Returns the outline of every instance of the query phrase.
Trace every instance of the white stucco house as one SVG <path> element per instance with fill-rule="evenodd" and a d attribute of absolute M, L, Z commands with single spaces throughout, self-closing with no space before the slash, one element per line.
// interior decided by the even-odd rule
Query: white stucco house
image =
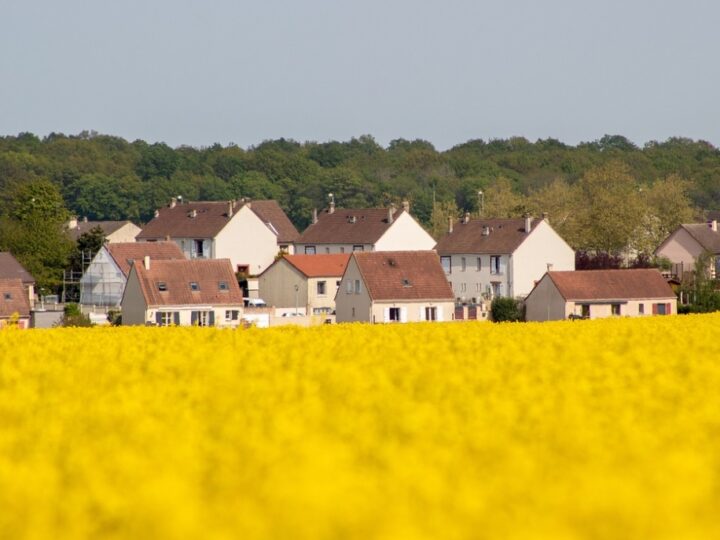
<path fill-rule="evenodd" d="M 587 270 L 583 271 L 547 272 L 525 299 L 526 321 L 559 320 L 573 318 L 594 319 L 615 316 L 627 316 L 668 315 L 677 313 L 677 299 L 671 287 L 657 269 L 614 269 L 610 270 Z"/>
<path fill-rule="evenodd" d="M 379 323 L 433 321 L 447 321 L 453 318 L 454 297 L 435 251 L 376 251 L 372 252 L 354 252 L 349 260 L 335 297 L 337 322 L 362 322 Z"/>
<path fill-rule="evenodd" d="M 105 244 L 98 252 L 92 260 L 80 280 L 80 304 L 87 306 L 119 307 L 121 302 L 127 279 L 132 261 L 139 260 L 149 257 L 153 260 L 186 259 L 176 242 L 162 242 L 141 242 L 113 243 Z"/>
<path fill-rule="evenodd" d="M 334 202 L 319 214 L 313 212 L 313 222 L 298 238 L 295 243 L 295 254 L 325 254 L 350 253 L 356 251 L 391 251 L 432 250 L 436 242 L 410 214 L 408 202 L 399 210 L 392 206 L 388 208 L 335 208 Z"/>
<path fill-rule="evenodd" d="M 153 260 L 148 256 L 141 261 L 133 261 L 121 302 L 123 325 L 158 325 L 238 327 L 243 317 L 243 297 L 229 260 L 225 259 L 207 260 Z"/>
<path fill-rule="evenodd" d="M 440 257 L 444 271 L 451 286 L 457 303 L 476 304 L 497 296 L 526 297 L 548 269 L 565 271 L 575 269 L 575 254 L 573 249 L 559 236 L 546 219 L 519 218 L 515 219 L 470 219 L 467 215 L 461 220 L 449 223 L 449 232 L 439 240 L 435 249 Z"/>
<path fill-rule="evenodd" d="M 676 228 L 660 245 L 655 252 L 656 256 L 669 259 L 672 264 L 672 274 L 681 280 L 685 274 L 693 271 L 698 257 L 704 254 L 708 254 L 712 257 L 709 262 L 710 266 L 710 276 L 714 278 L 720 277 L 720 233 L 717 220 L 712 220 L 707 223 L 701 223 L 683 224 Z"/>

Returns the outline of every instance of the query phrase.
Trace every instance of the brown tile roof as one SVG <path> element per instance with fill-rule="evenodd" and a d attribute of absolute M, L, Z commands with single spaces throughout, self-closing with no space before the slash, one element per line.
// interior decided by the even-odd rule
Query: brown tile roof
<path fill-rule="evenodd" d="M 106 237 L 124 226 L 132 222 L 125 220 L 123 221 L 78 221 L 77 227 L 68 229 L 68 234 L 76 241 L 81 235 L 90 231 L 96 227 L 101 227 Z"/>
<path fill-rule="evenodd" d="M 146 256 L 150 256 L 151 260 L 186 259 L 183 253 L 175 242 L 133 242 L 129 243 L 112 243 L 104 246 L 119 267 L 123 274 L 127 277 L 130 270 L 130 262 L 133 260 L 142 260 Z"/>
<path fill-rule="evenodd" d="M 438 255 L 433 251 L 390 251 L 386 252 L 354 252 L 352 255 L 358 266 L 371 298 L 375 300 L 453 300 L 454 296 L 450 285 L 441 266 Z"/>
<path fill-rule="evenodd" d="M 192 260 L 150 260 L 150 269 L 146 270 L 143 263 L 139 261 L 133 262 L 135 267 L 142 291 L 148 306 L 177 305 L 243 305 L 243 298 L 229 259 L 219 259 L 209 260 L 196 259 Z M 191 291 L 190 282 L 198 283 L 198 291 Z M 226 282 L 228 290 L 220 290 L 219 282 Z M 159 283 L 165 283 L 165 291 L 159 291 Z"/>
<path fill-rule="evenodd" d="M 224 228 L 231 218 L 228 213 L 230 203 L 226 201 L 214 201 L 212 202 L 192 202 L 177 204 L 173 207 L 167 207 L 159 209 L 159 215 L 149 222 L 135 238 L 139 239 L 164 239 L 168 236 L 174 238 L 213 238 Z M 233 216 L 241 208 L 241 203 L 234 201 Z M 194 211 L 196 217 L 192 217 Z"/>
<path fill-rule="evenodd" d="M 488 254 L 512 254 L 529 235 L 525 231 L 525 218 L 510 218 L 508 219 L 472 219 L 466 224 L 460 221 L 453 224 L 453 232 L 445 234 L 439 241 L 435 249 L 441 255 L 469 253 Z M 531 223 L 531 234 L 541 220 L 533 219 Z M 484 227 L 488 234 L 483 236 Z"/>
<path fill-rule="evenodd" d="M 0 317 L 5 318 L 9 317 L 16 313 L 25 318 L 30 317 L 30 306 L 28 294 L 24 289 L 22 281 L 17 277 L 12 279 L 0 279 Z"/>
<path fill-rule="evenodd" d="M 692 224 L 682 224 L 680 227 L 684 229 L 706 250 L 714 254 L 720 254 L 720 232 L 712 230 L 709 224 L 703 223 L 694 223 Z"/>
<path fill-rule="evenodd" d="M 674 298 L 675 294 L 669 285 L 657 269 L 619 269 L 615 270 L 556 271 L 548 272 L 550 278 L 566 300 L 614 300 L 659 298 L 663 299 Z"/>
<path fill-rule="evenodd" d="M 373 244 L 379 240 L 392 224 L 388 222 L 388 208 L 363 208 L 359 209 L 345 208 L 338 208 L 331 214 L 327 209 L 319 214 L 317 223 L 310 225 L 299 237 L 296 242 L 302 244 Z M 404 210 L 398 209 L 394 215 L 394 220 L 398 218 Z"/>
<path fill-rule="evenodd" d="M 17 260 L 10 252 L 0 252 L 0 279 L 8 279 L 17 278 L 21 280 L 24 285 L 35 284 L 35 279 Z"/>
<path fill-rule="evenodd" d="M 271 230 L 277 233 L 278 239 L 278 243 L 292 243 L 298 238 L 299 233 L 288 217 L 278 203 L 274 200 L 256 200 L 251 202 L 251 208 L 263 222 L 270 225 Z"/>
<path fill-rule="evenodd" d="M 286 255 L 283 259 L 296 268 L 307 277 L 339 277 L 343 275 L 351 254 L 333 254 L 305 255 L 301 254 L 299 255 Z"/>

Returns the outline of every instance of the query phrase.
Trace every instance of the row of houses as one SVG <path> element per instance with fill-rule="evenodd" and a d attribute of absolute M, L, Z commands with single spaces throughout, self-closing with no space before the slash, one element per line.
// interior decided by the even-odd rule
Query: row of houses
<path fill-rule="evenodd" d="M 157 210 L 153 219 L 142 230 L 129 222 L 72 222 L 68 229 L 77 236 L 98 225 L 106 232 L 107 244 L 95 255 L 81 281 L 81 303 L 87 306 L 122 307 L 126 324 L 165 324 L 176 320 L 186 323 L 236 326 L 247 312 L 248 300 L 262 298 L 280 316 L 316 317 L 320 320 L 387 322 L 392 321 L 471 319 L 486 318 L 489 302 L 497 296 L 525 298 L 529 320 L 610 315 L 646 315 L 676 312 L 675 296 L 656 270 L 643 274 L 628 270 L 616 271 L 574 272 L 575 252 L 552 228 L 547 218 L 475 219 L 466 214 L 462 219 L 449 221 L 447 233 L 436 242 L 411 215 L 408 202 L 399 207 L 350 209 L 336 208 L 333 201 L 321 212 L 313 211 L 312 223 L 301 235 L 275 201 L 180 202 L 174 198 L 167 207 Z M 720 238 L 717 227 L 686 225 L 658 249 L 661 255 L 687 245 L 686 231 L 703 228 Z M 213 283 L 204 282 L 206 276 L 213 276 Z M 238 276 L 244 288 L 238 288 Z"/>

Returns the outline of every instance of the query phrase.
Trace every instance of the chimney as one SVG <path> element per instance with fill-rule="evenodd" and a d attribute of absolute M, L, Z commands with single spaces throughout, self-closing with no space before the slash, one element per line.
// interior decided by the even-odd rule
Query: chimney
<path fill-rule="evenodd" d="M 410 211 L 410 204 L 408 200 L 403 200 L 402 203 L 402 207 L 404 212 L 409 213 Z"/>
<path fill-rule="evenodd" d="M 154 212 L 154 217 L 157 218 L 158 218 L 160 214 L 158 209 L 157 208 Z"/>
<path fill-rule="evenodd" d="M 245 206 L 247 206 L 249 208 L 253 207 L 252 206 L 252 200 L 250 198 L 246 198 L 245 201 Z"/>
<path fill-rule="evenodd" d="M 388 216 L 387 220 L 389 224 L 393 223 L 394 219 L 394 215 L 396 212 L 396 208 L 394 204 L 391 204 L 388 209 Z"/>
<path fill-rule="evenodd" d="M 333 214 L 335 211 L 335 205 L 334 200 L 329 203 L 329 207 L 328 212 L 329 214 Z"/>
<path fill-rule="evenodd" d="M 177 204 L 177 198 L 173 197 L 172 196 L 169 207 L 172 208 L 174 208 Z"/>
<path fill-rule="evenodd" d="M 78 221 L 76 216 L 73 216 L 69 219 L 68 224 L 68 229 L 72 230 L 78 228 Z"/>
<path fill-rule="evenodd" d="M 525 226 L 524 230 L 526 234 L 531 232 L 531 227 L 532 219 L 530 215 L 531 214 L 525 214 Z"/>
<path fill-rule="evenodd" d="M 482 228 L 482 236 L 489 236 L 490 232 L 490 227 L 486 225 L 485 224 Z"/>
<path fill-rule="evenodd" d="M 312 215 L 312 224 L 314 224 L 318 222 L 318 213 L 317 208 L 313 208 Z"/>
<path fill-rule="evenodd" d="M 467 211 L 464 215 L 463 222 L 464 224 L 468 224 L 470 220 L 470 213 L 468 212 Z"/>
<path fill-rule="evenodd" d="M 231 218 L 233 215 L 233 211 L 234 203 L 231 199 L 231 201 L 228 201 L 228 209 L 227 214 L 228 218 Z"/>
<path fill-rule="evenodd" d="M 717 232 L 718 231 L 717 220 L 712 220 L 710 224 L 710 227 L 713 232 Z"/>
<path fill-rule="evenodd" d="M 453 218 L 454 217 L 450 216 L 448 218 L 448 233 L 452 233 L 453 231 Z"/>
<path fill-rule="evenodd" d="M 543 212 L 542 215 L 542 220 L 546 222 L 547 223 L 549 223 L 549 216 L 547 212 Z"/>
<path fill-rule="evenodd" d="M 150 256 L 146 255 L 144 258 L 143 262 L 145 270 L 150 270 Z"/>
<path fill-rule="evenodd" d="M 88 220 L 87 216 L 84 216 L 82 221 L 84 222 L 82 223 L 87 223 L 88 221 Z"/>
<path fill-rule="evenodd" d="M 197 216 L 197 211 L 196 209 L 192 209 L 189 213 L 188 216 L 191 218 L 196 218 Z"/>

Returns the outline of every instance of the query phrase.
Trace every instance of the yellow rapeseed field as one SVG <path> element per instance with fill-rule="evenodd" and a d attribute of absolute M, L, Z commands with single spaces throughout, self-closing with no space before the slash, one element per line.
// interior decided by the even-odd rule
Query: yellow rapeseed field
<path fill-rule="evenodd" d="M 720 538 L 720 315 L 530 324 L 449 323 L 384 326 L 346 325 L 308 329 L 230 330 L 183 328 L 66 329 L 0 332 L 0 538 L 395 539 L 500 539 L 504 538 L 671 539 Z"/>

